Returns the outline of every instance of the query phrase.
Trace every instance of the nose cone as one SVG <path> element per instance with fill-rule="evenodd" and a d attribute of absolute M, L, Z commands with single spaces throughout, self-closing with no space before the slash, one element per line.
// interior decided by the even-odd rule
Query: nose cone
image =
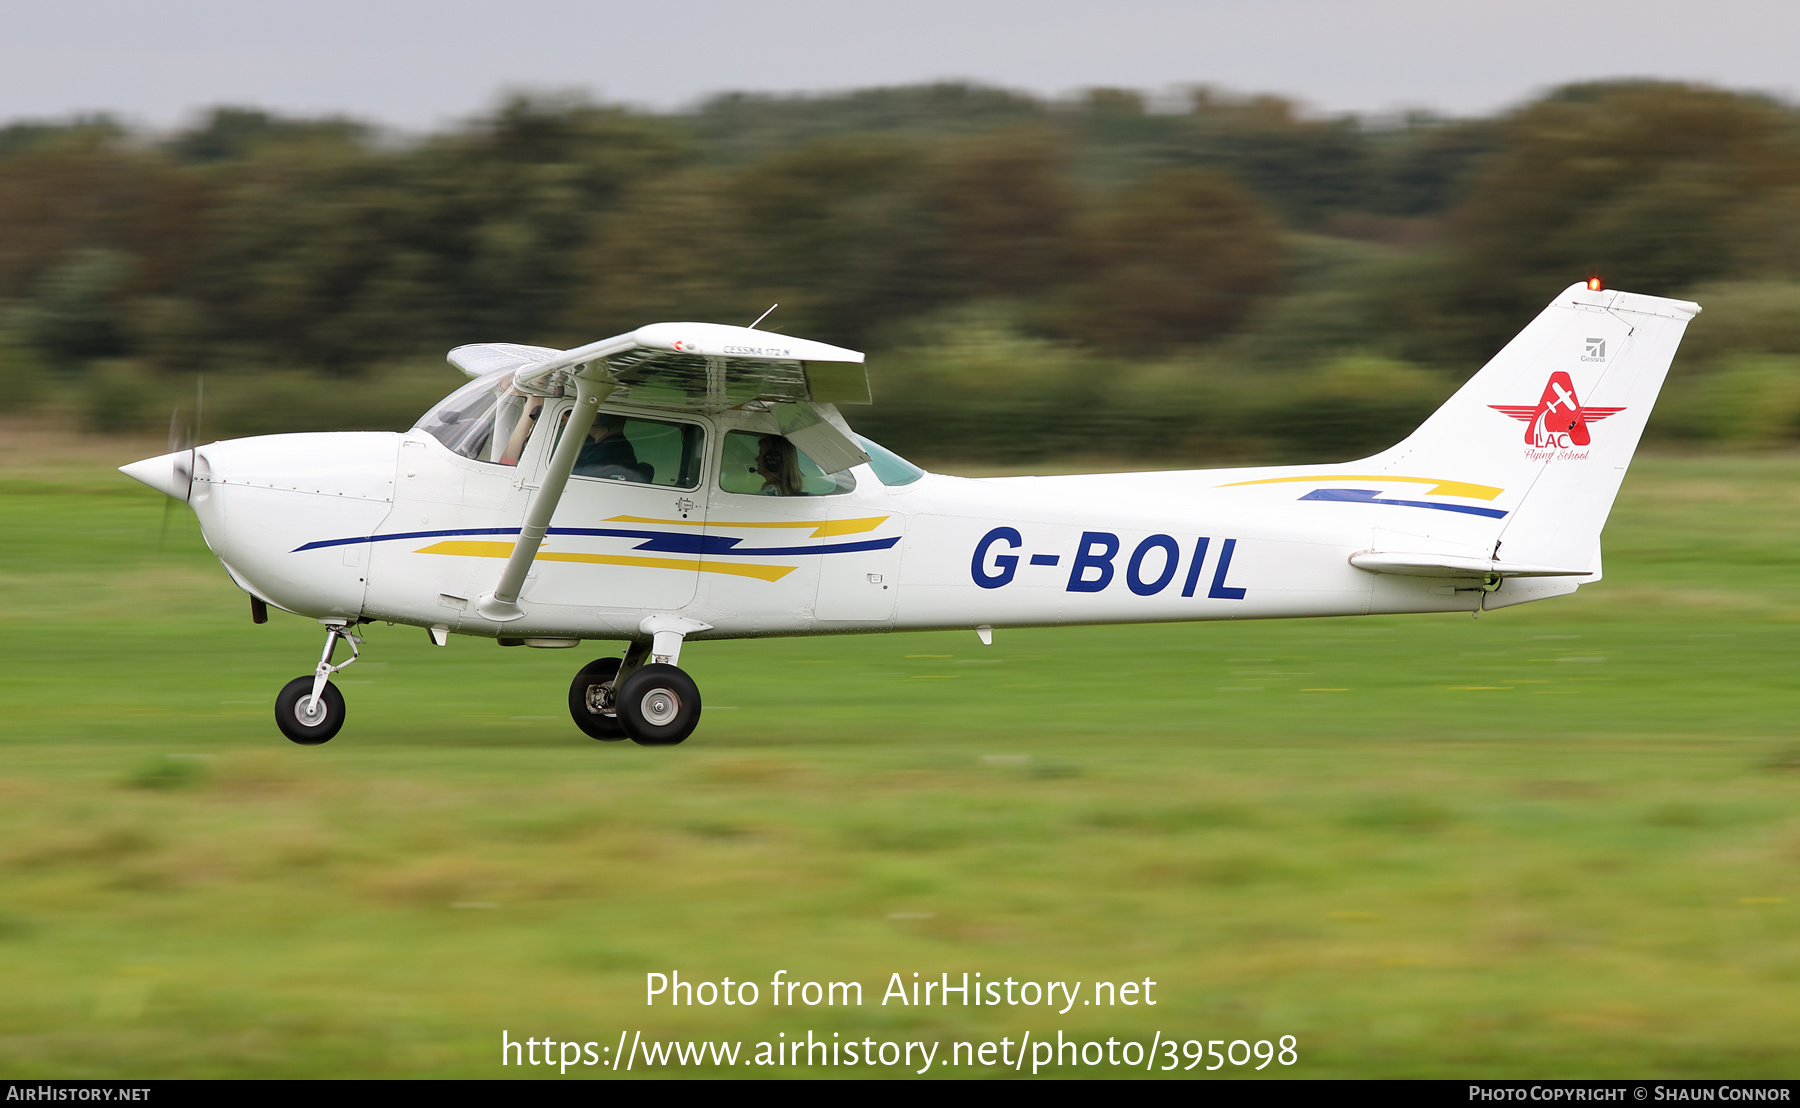
<path fill-rule="evenodd" d="M 175 499 L 185 502 L 189 500 L 192 487 L 193 450 L 183 450 L 142 460 L 120 467 L 119 471 L 132 478 Z"/>

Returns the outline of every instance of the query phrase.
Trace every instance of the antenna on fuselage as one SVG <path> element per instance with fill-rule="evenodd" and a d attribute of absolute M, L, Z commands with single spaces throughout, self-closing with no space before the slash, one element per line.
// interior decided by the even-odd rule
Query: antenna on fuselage
<path fill-rule="evenodd" d="M 770 315 L 779 306 L 778 302 L 773 304 L 750 325 L 748 329 L 754 329 Z"/>

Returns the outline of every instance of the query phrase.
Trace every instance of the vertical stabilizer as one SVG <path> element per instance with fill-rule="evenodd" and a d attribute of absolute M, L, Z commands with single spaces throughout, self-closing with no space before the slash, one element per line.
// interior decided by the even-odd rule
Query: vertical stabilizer
<path fill-rule="evenodd" d="M 1580 283 L 1566 290 L 1406 440 L 1367 463 L 1380 469 L 1439 473 L 1505 490 L 1498 502 L 1508 509 L 1493 535 L 1498 545 L 1492 555 L 1506 561 L 1599 570 L 1599 536 L 1687 324 L 1701 309 L 1691 302 L 1621 292 L 1593 290 Z"/>

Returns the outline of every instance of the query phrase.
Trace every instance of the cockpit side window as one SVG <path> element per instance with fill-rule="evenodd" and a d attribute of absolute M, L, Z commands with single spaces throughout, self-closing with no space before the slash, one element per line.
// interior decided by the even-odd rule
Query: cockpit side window
<path fill-rule="evenodd" d="M 571 473 L 578 476 L 689 489 L 699 487 L 704 438 L 703 428 L 691 423 L 644 419 L 603 410 L 597 414 Z M 556 437 L 559 442 L 568 419 L 567 411 L 558 420 Z"/>
<path fill-rule="evenodd" d="M 733 430 L 724 436 L 719 480 L 722 491 L 745 494 L 776 496 L 827 496 L 852 492 L 857 485 L 851 471 L 828 474 L 783 436 Z"/>
<path fill-rule="evenodd" d="M 514 371 L 509 370 L 481 377 L 453 393 L 421 418 L 415 428 L 433 436 L 455 453 L 474 460 L 516 467 L 535 422 L 542 409 L 543 399 L 516 391 L 512 386 Z"/>

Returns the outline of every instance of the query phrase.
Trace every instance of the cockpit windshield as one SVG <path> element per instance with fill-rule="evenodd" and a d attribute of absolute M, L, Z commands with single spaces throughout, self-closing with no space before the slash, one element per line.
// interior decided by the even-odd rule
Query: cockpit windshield
<path fill-rule="evenodd" d="M 883 485 L 892 487 L 906 485 L 918 480 L 926 474 L 924 470 L 868 438 L 858 435 L 858 440 L 870 458 L 869 465 Z"/>
<path fill-rule="evenodd" d="M 456 454 L 480 461 L 516 467 L 535 421 L 542 410 L 543 398 L 522 393 L 513 387 L 514 370 L 507 370 L 480 377 L 448 396 L 420 419 L 415 428 L 433 436 Z"/>

